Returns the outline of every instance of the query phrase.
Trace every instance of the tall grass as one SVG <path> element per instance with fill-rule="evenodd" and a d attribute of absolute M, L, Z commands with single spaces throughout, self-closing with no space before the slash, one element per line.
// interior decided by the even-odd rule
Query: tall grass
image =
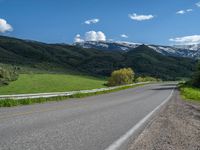
<path fill-rule="evenodd" d="M 198 88 L 193 87 L 189 86 L 182 86 L 180 87 L 181 95 L 182 95 L 184 99 L 196 101 L 200 102 L 200 89 Z"/>

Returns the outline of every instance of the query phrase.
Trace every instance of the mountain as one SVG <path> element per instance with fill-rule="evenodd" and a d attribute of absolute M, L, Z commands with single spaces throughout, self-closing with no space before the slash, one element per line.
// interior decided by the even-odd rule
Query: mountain
<path fill-rule="evenodd" d="M 172 80 L 176 79 L 180 77 L 190 77 L 194 69 L 196 62 L 196 60 L 188 58 L 169 56 L 164 55 L 145 45 L 134 46 L 127 51 L 115 50 L 101 50 L 94 48 L 83 48 L 79 46 L 70 45 L 64 44 L 48 44 L 39 42 L 24 40 L 8 37 L 0 36 L 0 63 L 15 66 L 20 66 L 20 68 L 28 67 L 31 68 L 49 71 L 55 70 L 59 70 L 77 72 L 98 76 L 109 76 L 113 70 L 125 67 L 129 67 L 133 68 L 137 75 L 146 75 L 164 79 L 165 80 Z M 122 45 L 129 45 L 128 42 Z M 133 44 L 129 44 L 132 46 Z"/>
<path fill-rule="evenodd" d="M 146 46 L 161 54 L 168 56 L 185 57 L 197 59 L 200 58 L 200 44 L 190 45 L 182 45 L 168 46 L 156 45 L 146 44 Z M 130 50 L 139 46 L 144 45 L 140 43 L 122 42 L 115 42 L 97 41 L 99 42 L 93 41 L 84 41 L 86 42 L 76 43 L 75 44 L 76 46 L 84 48 L 94 48 L 102 50 L 111 51 L 122 51 L 126 52 Z"/>
<path fill-rule="evenodd" d="M 194 69 L 193 67 L 195 66 L 195 61 L 191 61 L 190 59 L 186 58 L 170 56 L 165 56 L 159 53 L 158 53 L 153 49 L 145 45 L 142 45 L 126 53 L 127 59 L 126 57 L 127 65 L 131 67 L 131 68 L 135 68 L 135 71 L 140 73 L 142 74 L 144 73 L 150 76 L 161 77 L 167 80 L 169 80 L 173 79 L 174 75 L 177 77 L 181 77 L 185 76 L 184 73 L 188 72 L 192 73 Z M 190 60 L 190 63 L 188 63 L 188 60 Z"/>
<path fill-rule="evenodd" d="M 135 48 L 141 45 L 140 43 L 136 43 L 124 42 L 117 42 L 101 41 L 87 41 L 83 42 L 78 42 L 73 45 L 83 48 L 93 48 L 101 50 L 110 51 L 127 51 L 131 49 Z"/>
<path fill-rule="evenodd" d="M 179 49 L 186 49 L 194 51 L 196 51 L 200 50 L 200 44 L 194 44 L 190 45 L 175 45 L 173 46 Z"/>

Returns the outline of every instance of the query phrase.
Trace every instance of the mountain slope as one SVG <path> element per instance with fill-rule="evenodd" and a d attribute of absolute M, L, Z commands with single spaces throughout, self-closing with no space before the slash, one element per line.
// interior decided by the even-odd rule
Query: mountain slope
<path fill-rule="evenodd" d="M 197 45 L 179 45 L 171 46 L 153 45 L 145 45 L 157 52 L 166 56 L 186 57 L 191 58 L 196 58 L 194 59 L 200 58 L 200 44 L 195 44 Z M 86 42 L 75 43 L 76 46 L 83 48 L 93 48 L 106 51 L 117 51 L 126 52 L 130 50 L 139 46 L 144 45 L 139 43 L 123 42 L 113 42 L 97 41 L 99 42 L 91 41 L 84 41 Z"/>
<path fill-rule="evenodd" d="M 143 45 L 140 46 L 130 51 L 126 54 L 127 56 L 127 65 L 133 68 L 135 68 L 135 71 L 141 74 L 147 74 L 151 76 L 160 77 L 161 77 L 167 80 L 171 80 L 174 75 L 176 75 L 176 77 L 181 77 L 185 76 L 185 73 L 188 72 L 192 72 L 193 70 L 193 65 L 192 60 L 189 64 L 187 58 L 174 57 L 168 56 L 164 56 L 156 52 L 152 49 L 147 46 Z"/>
<path fill-rule="evenodd" d="M 14 38 L 0 36 L 0 63 L 7 64 L 15 65 L 24 66 L 41 69 L 45 70 L 50 71 L 56 68 L 60 68 L 63 70 L 80 72 L 94 75 L 105 76 L 109 76 L 112 71 L 120 68 L 127 67 L 132 67 L 135 71 L 138 76 L 139 74 L 153 76 L 160 78 L 168 80 L 175 79 L 178 77 L 189 77 L 194 68 L 196 61 L 191 59 L 174 57 L 170 56 L 165 56 L 148 47 L 149 46 L 142 45 L 136 48 L 131 48 L 128 52 L 114 51 L 103 51 L 91 48 L 90 49 L 86 49 L 75 46 L 62 44 L 49 44 L 18 39 Z"/>

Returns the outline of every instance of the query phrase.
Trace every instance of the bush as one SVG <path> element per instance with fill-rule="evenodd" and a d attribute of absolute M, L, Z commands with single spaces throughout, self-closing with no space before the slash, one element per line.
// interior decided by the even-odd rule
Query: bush
<path fill-rule="evenodd" d="M 134 75 L 134 71 L 130 68 L 122 68 L 124 69 L 117 70 L 112 72 L 111 77 L 110 77 L 108 82 L 108 86 L 115 86 L 129 84 L 133 83 Z"/>
<path fill-rule="evenodd" d="M 18 76 L 18 75 L 15 68 L 11 69 L 12 70 L 5 69 L 1 67 L 0 68 L 0 86 L 3 85 L 8 85 L 9 83 L 10 82 L 16 80 L 17 80 Z"/>
<path fill-rule="evenodd" d="M 136 78 L 135 82 L 142 82 L 155 81 L 163 81 L 161 79 L 157 79 L 157 78 L 147 76 L 145 77 L 140 77 Z"/>

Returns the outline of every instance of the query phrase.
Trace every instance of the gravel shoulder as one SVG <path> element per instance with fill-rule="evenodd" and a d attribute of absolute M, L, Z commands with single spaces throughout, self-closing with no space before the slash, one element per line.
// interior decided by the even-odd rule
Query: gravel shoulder
<path fill-rule="evenodd" d="M 172 99 L 161 111 L 158 116 L 157 116 L 148 124 L 144 130 L 129 146 L 129 150 L 200 150 L 200 104 L 183 101 L 180 97 L 180 93 L 176 90 L 174 95 Z"/>

